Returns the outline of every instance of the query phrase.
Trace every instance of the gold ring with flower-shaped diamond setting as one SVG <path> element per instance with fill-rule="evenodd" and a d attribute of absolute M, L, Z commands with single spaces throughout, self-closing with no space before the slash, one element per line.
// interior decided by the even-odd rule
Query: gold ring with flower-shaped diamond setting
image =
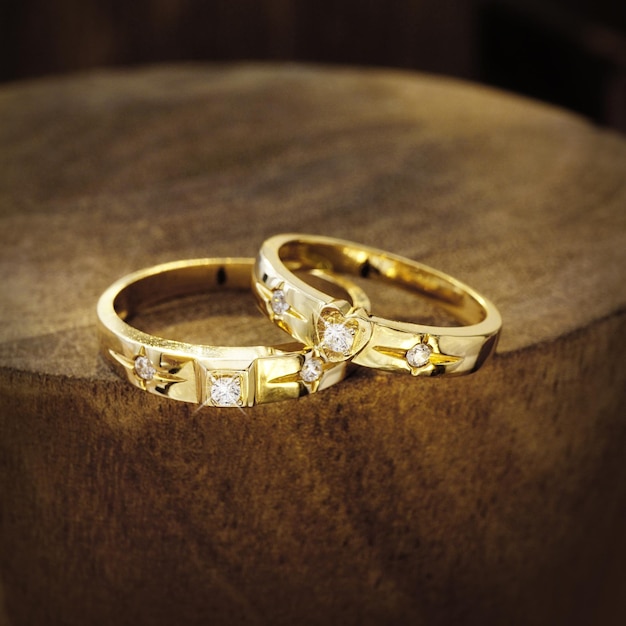
<path fill-rule="evenodd" d="M 162 338 L 143 332 L 129 323 L 136 314 L 158 303 L 188 295 L 205 292 L 216 292 L 216 298 L 223 289 L 249 290 L 254 259 L 242 258 L 213 259 L 209 258 L 173 262 L 138 271 L 119 279 L 102 294 L 97 305 L 98 329 L 102 355 L 135 386 L 157 395 L 207 406 L 239 407 L 296 398 L 330 386 L 344 378 L 348 372 L 347 364 L 329 362 L 322 359 L 313 347 L 293 343 L 282 346 L 225 347 L 193 344 Z M 344 280 L 327 277 L 320 277 L 339 286 L 357 306 L 369 307 L 369 301 L 360 288 Z M 280 293 L 274 306 L 280 308 Z"/>
<path fill-rule="evenodd" d="M 495 349 L 501 326 L 501 315 L 492 303 L 458 280 L 415 261 L 364 245 L 329 237 L 295 234 L 284 234 L 271 237 L 262 244 L 254 270 L 254 289 L 262 307 L 272 319 L 299 341 L 314 346 L 326 363 L 348 360 L 363 366 L 385 370 L 408 372 L 415 376 L 458 375 L 471 373 L 479 368 Z M 369 309 L 333 297 L 293 273 L 294 268 L 323 270 L 327 272 L 357 276 L 367 280 L 380 280 L 390 282 L 412 291 L 444 309 L 458 321 L 459 326 L 436 326 L 392 320 L 370 314 Z M 273 305 L 277 298 L 285 304 L 278 308 Z"/>

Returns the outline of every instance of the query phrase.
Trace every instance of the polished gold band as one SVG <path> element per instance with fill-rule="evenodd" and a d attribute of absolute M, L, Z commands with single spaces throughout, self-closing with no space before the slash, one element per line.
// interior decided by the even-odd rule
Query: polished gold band
<path fill-rule="evenodd" d="M 411 372 L 414 376 L 454 375 L 467 374 L 477 370 L 494 350 L 501 327 L 501 316 L 493 304 L 460 281 L 412 260 L 373 248 L 335 238 L 295 234 L 272 236 L 262 244 L 254 270 L 254 288 L 263 308 L 272 319 L 299 341 L 316 347 L 323 359 L 329 362 L 350 360 L 359 365 L 386 370 Z M 411 290 L 448 311 L 460 322 L 461 326 L 434 326 L 391 320 L 369 314 L 369 307 L 359 307 L 321 291 L 293 273 L 293 268 L 314 269 L 391 282 Z M 278 313 L 270 304 L 278 291 L 288 308 Z"/>
<path fill-rule="evenodd" d="M 167 263 L 133 273 L 118 280 L 103 293 L 97 305 L 98 325 L 101 350 L 106 359 L 135 386 L 161 396 L 202 405 L 238 407 L 296 398 L 330 386 L 344 378 L 348 371 L 344 363 L 331 363 L 321 359 L 313 347 L 300 345 L 235 347 L 200 345 L 165 339 L 148 334 L 130 325 L 133 316 L 153 305 L 167 300 L 202 292 L 219 292 L 225 289 L 249 290 L 253 259 L 241 258 L 199 259 Z M 344 280 L 328 278 L 344 290 L 356 306 L 369 306 L 369 301 L 359 288 Z M 281 309 L 280 297 L 276 297 L 274 307 Z"/>

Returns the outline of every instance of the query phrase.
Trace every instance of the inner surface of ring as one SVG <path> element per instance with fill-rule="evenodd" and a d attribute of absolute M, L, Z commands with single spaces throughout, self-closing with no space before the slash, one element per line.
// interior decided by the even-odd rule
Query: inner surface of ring
<path fill-rule="evenodd" d="M 480 323 L 486 318 L 487 313 L 483 303 L 470 292 L 452 280 L 439 273 L 424 267 L 372 249 L 348 245 L 341 241 L 341 245 L 301 240 L 293 240 L 282 245 L 278 252 L 280 259 L 289 268 L 309 269 L 316 268 L 338 273 L 346 273 L 367 280 L 383 281 L 408 290 L 428 300 L 452 314 L 457 321 L 468 325 Z"/>
<path fill-rule="evenodd" d="M 257 345 L 259 341 L 285 349 L 288 342 L 290 349 L 297 349 L 292 339 L 276 326 L 267 322 L 266 318 L 258 314 L 257 306 L 251 291 L 251 270 L 254 263 L 253 262 L 199 263 L 148 273 L 123 287 L 114 299 L 113 306 L 118 316 L 138 330 L 153 335 L 192 344 L 228 345 Z M 313 275 L 308 272 L 298 272 L 314 285 L 341 298 L 362 300 L 364 296 L 322 273 Z"/>
<path fill-rule="evenodd" d="M 210 264 L 190 265 L 166 270 L 158 273 L 147 275 L 136 281 L 129 284 L 119 292 L 114 301 L 114 309 L 121 318 L 128 321 L 142 311 L 163 302 L 201 293 L 214 292 L 224 289 L 233 290 L 248 290 L 250 285 L 250 264 L 246 263 Z"/>
<path fill-rule="evenodd" d="M 122 288 L 114 300 L 114 308 L 117 314 L 134 328 L 151 336 L 196 345 L 225 346 L 255 346 L 261 344 L 278 346 L 291 341 L 281 332 L 264 323 L 258 313 L 253 299 L 250 295 L 250 274 L 252 261 L 249 262 L 202 262 L 183 264 L 178 267 L 156 267 L 152 273 L 148 271 Z"/>

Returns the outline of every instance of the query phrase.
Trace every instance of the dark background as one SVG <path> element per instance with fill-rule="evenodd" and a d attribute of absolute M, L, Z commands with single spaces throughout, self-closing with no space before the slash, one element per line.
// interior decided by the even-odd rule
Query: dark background
<path fill-rule="evenodd" d="M 397 67 L 440 73 L 487 83 L 568 107 L 602 123 L 626 132 L 626 0 L 369 0 L 303 0 L 0 0 L 0 82 L 55 73 L 64 73 L 96 67 L 193 60 L 272 60 L 334 63 Z"/>

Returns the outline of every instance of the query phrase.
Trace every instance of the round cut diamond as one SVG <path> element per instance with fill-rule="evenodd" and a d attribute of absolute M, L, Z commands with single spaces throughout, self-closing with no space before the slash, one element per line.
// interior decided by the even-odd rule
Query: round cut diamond
<path fill-rule="evenodd" d="M 135 358 L 134 365 L 134 370 L 137 376 L 142 379 L 146 381 L 151 381 L 154 377 L 156 370 L 149 359 L 145 355 L 140 355 Z"/>
<path fill-rule="evenodd" d="M 289 308 L 289 304 L 287 303 L 285 294 L 282 289 L 276 289 L 272 292 L 271 301 L 271 308 L 275 315 L 281 315 L 286 312 Z"/>
<path fill-rule="evenodd" d="M 406 352 L 406 361 L 413 367 L 421 367 L 425 365 L 429 362 L 429 358 L 432 352 L 432 347 L 425 343 L 419 343 Z"/>
<path fill-rule="evenodd" d="M 230 406 L 238 406 L 241 398 L 241 379 L 237 376 L 221 376 L 214 380 L 211 387 L 210 394 L 212 402 L 217 406 L 227 407 Z"/>
<path fill-rule="evenodd" d="M 325 347 L 334 352 L 342 354 L 348 353 L 352 346 L 354 338 L 354 330 L 350 329 L 343 323 L 328 322 L 325 327 L 323 334 L 322 342 Z"/>
<path fill-rule="evenodd" d="M 319 379 L 323 372 L 323 364 L 321 360 L 317 358 L 312 358 L 305 361 L 302 367 L 300 372 L 300 376 L 303 381 L 307 383 L 311 383 Z"/>

